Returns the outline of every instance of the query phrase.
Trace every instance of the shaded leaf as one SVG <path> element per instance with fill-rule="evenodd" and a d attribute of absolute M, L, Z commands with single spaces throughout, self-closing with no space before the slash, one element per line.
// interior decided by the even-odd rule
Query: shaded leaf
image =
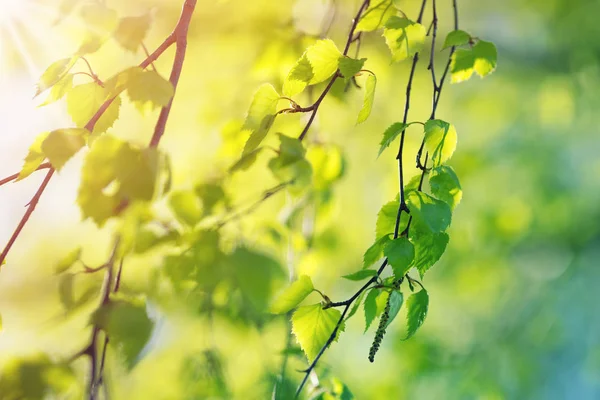
<path fill-rule="evenodd" d="M 379 260 L 384 256 L 383 252 L 384 246 L 392 240 L 388 233 L 376 240 L 374 244 L 364 253 L 363 260 L 363 268 L 367 268 Z"/>
<path fill-rule="evenodd" d="M 408 127 L 408 124 L 400 123 L 402 122 L 397 122 L 388 127 L 384 133 L 381 141 L 378 156 L 379 157 L 386 148 L 390 146 L 390 145 L 395 139 L 399 135 Z"/>
<path fill-rule="evenodd" d="M 420 191 L 411 191 L 407 198 L 407 203 L 411 216 L 421 222 L 432 232 L 442 232 L 446 230 L 450 224 L 451 220 L 451 212 L 450 208 L 447 204 L 428 195 Z"/>
<path fill-rule="evenodd" d="M 262 142 L 266 136 L 272 125 L 275 119 L 275 115 L 266 115 L 258 128 L 252 131 L 246 143 L 243 151 L 242 156 L 246 155 L 255 150 Z"/>
<path fill-rule="evenodd" d="M 201 200 L 200 200 L 195 192 L 191 190 L 179 190 L 171 193 L 169 197 L 169 205 L 171 210 L 172 210 L 178 221 L 188 226 L 193 227 L 202 219 L 203 211 Z"/>
<path fill-rule="evenodd" d="M 338 67 L 343 77 L 347 79 L 351 78 L 360 72 L 364 65 L 366 58 L 359 59 L 355 59 L 345 56 L 341 56 L 338 61 Z"/>
<path fill-rule="evenodd" d="M 387 243 L 384 249 L 384 253 L 393 269 L 395 278 L 400 279 L 408 272 L 414 259 L 415 253 L 413 244 L 405 237 L 400 237 Z"/>
<path fill-rule="evenodd" d="M 456 46 L 460 46 L 468 44 L 471 40 L 471 35 L 463 30 L 455 30 L 448 33 L 444 42 L 443 49 Z"/>
<path fill-rule="evenodd" d="M 141 45 L 149 29 L 151 21 L 150 15 L 148 13 L 140 16 L 121 18 L 115 31 L 114 36 L 118 43 L 126 49 L 130 51 L 135 52 Z"/>
<path fill-rule="evenodd" d="M 406 340 L 413 336 L 425 320 L 428 310 L 429 297 L 427 292 L 425 289 L 421 289 L 420 291 L 410 296 L 407 301 L 407 336 L 402 340 Z"/>
<path fill-rule="evenodd" d="M 326 343 L 336 326 L 341 317 L 340 311 L 334 308 L 323 309 L 322 304 L 313 304 L 315 305 L 299 307 L 294 313 L 292 317 L 292 330 L 298 342 L 308 358 L 309 362 L 313 360 L 321 349 Z"/>
<path fill-rule="evenodd" d="M 425 136 L 424 140 L 426 149 L 429 153 L 434 166 L 439 166 L 450 158 L 456 149 L 457 141 L 457 134 L 454 126 L 444 121 L 438 119 L 426 121 L 424 128 Z"/>
<path fill-rule="evenodd" d="M 365 86 L 365 91 L 363 103 L 363 106 L 358 115 L 357 119 L 357 123 L 359 124 L 365 121 L 369 116 L 371 112 L 374 100 L 375 91 L 377 80 L 375 76 L 370 74 L 366 79 Z"/>
<path fill-rule="evenodd" d="M 450 237 L 444 232 L 433 233 L 419 221 L 414 221 L 409 232 L 410 241 L 414 244 L 415 254 L 413 266 L 418 269 L 418 270 L 422 279 L 427 270 L 439 260 L 443 254 L 447 246 Z"/>
<path fill-rule="evenodd" d="M 314 287 L 310 277 L 306 275 L 302 275 L 279 295 L 271 305 L 270 312 L 276 314 L 282 314 L 287 312 L 296 307 L 313 291 Z"/>
<path fill-rule="evenodd" d="M 265 148 L 261 147 L 257 147 L 257 148 L 248 153 L 244 155 L 229 168 L 229 173 L 233 173 L 240 170 L 246 170 L 252 166 L 255 162 L 259 153 Z"/>
<path fill-rule="evenodd" d="M 459 180 L 451 166 L 439 166 L 431 170 L 429 177 L 429 181 L 432 194 L 437 198 L 447 203 L 452 210 L 459 204 L 462 198 L 462 191 Z"/>
<path fill-rule="evenodd" d="M 81 255 L 82 250 L 80 246 L 71 251 L 59 261 L 55 267 L 55 274 L 59 274 L 66 271 L 71 268 L 73 264 L 79 260 Z"/>
<path fill-rule="evenodd" d="M 390 235 L 394 233 L 399 206 L 399 200 L 395 200 L 384 204 L 377 215 L 376 228 L 376 238 L 378 239 L 386 235 Z M 401 232 L 406 227 L 408 220 L 407 213 L 402 212 L 398 231 Z"/>
<path fill-rule="evenodd" d="M 400 291 L 394 290 L 390 294 L 388 301 L 390 305 L 387 322 L 384 328 L 387 328 L 395 318 L 400 310 L 403 303 L 403 295 Z"/>
<path fill-rule="evenodd" d="M 90 133 L 85 128 L 68 128 L 51 131 L 42 143 L 42 150 L 54 168 L 58 171 L 63 167 L 65 163 L 79 151 L 86 144 L 86 140 Z"/>

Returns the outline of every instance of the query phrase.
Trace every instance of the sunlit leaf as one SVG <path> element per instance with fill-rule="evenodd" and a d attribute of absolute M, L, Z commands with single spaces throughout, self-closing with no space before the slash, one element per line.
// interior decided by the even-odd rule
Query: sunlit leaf
<path fill-rule="evenodd" d="M 44 72 L 38 81 L 35 96 L 39 95 L 39 94 L 58 83 L 68 72 L 75 62 L 76 58 L 72 57 L 70 58 L 65 58 L 57 61 L 51 64 Z"/>
<path fill-rule="evenodd" d="M 315 190 L 325 190 L 340 179 L 344 175 L 345 164 L 342 152 L 338 146 L 332 145 L 310 145 L 307 151 L 306 157 L 312 166 L 313 172 L 313 186 Z"/>
<path fill-rule="evenodd" d="M 35 140 L 33 144 L 29 147 L 29 151 L 24 161 L 24 164 L 22 168 L 16 181 L 22 180 L 28 176 L 35 171 L 42 164 L 46 157 L 42 150 L 42 145 L 44 141 L 48 136 L 50 132 L 45 132 L 38 135 Z"/>
<path fill-rule="evenodd" d="M 276 314 L 281 314 L 286 313 L 296 307 L 313 291 L 314 287 L 310 277 L 306 275 L 302 275 L 282 292 L 271 305 L 270 312 Z"/>
<path fill-rule="evenodd" d="M 467 80 L 472 76 L 475 71 L 479 76 L 484 77 L 495 70 L 497 62 L 497 51 L 495 45 L 491 42 L 480 40 L 469 49 L 457 49 L 452 57 L 451 68 L 451 76 L 453 84 Z"/>
<path fill-rule="evenodd" d="M 67 111 L 75 124 L 79 127 L 84 127 L 95 114 L 102 105 L 109 97 L 108 91 L 92 81 L 91 83 L 75 86 L 72 90 L 67 93 Z M 96 123 L 93 130 L 93 134 L 99 134 L 104 132 L 111 127 L 119 115 L 119 111 L 121 100 L 117 96 Z"/>
<path fill-rule="evenodd" d="M 410 268 L 414 258 L 415 252 L 413 244 L 405 237 L 400 237 L 387 243 L 384 249 L 384 253 L 393 269 L 395 278 L 400 279 L 407 273 Z"/>
<path fill-rule="evenodd" d="M 376 0 L 371 2 L 371 4 L 362 15 L 356 27 L 356 32 L 366 31 L 365 32 L 377 30 L 378 29 L 384 26 L 390 17 L 396 14 L 396 10 L 392 3 L 392 0 Z"/>
<path fill-rule="evenodd" d="M 413 191 L 408 194 L 407 203 L 412 217 L 417 219 L 421 222 L 432 232 L 442 232 L 446 230 L 450 224 L 451 220 L 451 211 L 449 206 L 444 202 L 436 199 L 420 191 Z"/>
<path fill-rule="evenodd" d="M 392 61 L 401 61 L 412 56 L 420 50 L 425 41 L 426 33 L 426 29 L 422 24 L 414 22 L 406 18 L 402 18 L 397 16 L 391 16 L 386 23 L 383 35 L 388 46 L 392 54 Z"/>
<path fill-rule="evenodd" d="M 167 80 L 154 71 L 147 70 L 132 74 L 131 78 L 127 84 L 127 92 L 130 99 L 141 112 L 147 108 L 151 109 L 153 108 L 166 106 L 172 98 L 174 94 L 174 90 L 172 84 Z"/>
<path fill-rule="evenodd" d="M 395 200 L 387 203 L 381 208 L 377 216 L 376 227 L 376 238 L 378 239 L 385 235 L 389 235 L 394 233 L 399 206 L 399 201 Z M 403 212 L 400 219 L 398 232 L 401 232 L 406 226 L 408 219 L 407 214 Z"/>
<path fill-rule="evenodd" d="M 402 340 L 406 340 L 413 336 L 425 320 L 428 310 L 429 299 L 427 291 L 425 289 L 421 289 L 420 291 L 410 296 L 407 301 L 407 336 Z"/>
<path fill-rule="evenodd" d="M 109 8 L 104 4 L 100 2 L 88 2 L 82 6 L 80 10 L 80 16 L 88 30 L 97 34 L 105 34 L 113 31 L 117 24 L 117 12 Z"/>
<path fill-rule="evenodd" d="M 382 236 L 378 239 L 375 242 L 364 254 L 363 261 L 363 268 L 366 268 L 373 264 L 379 260 L 384 256 L 383 250 L 388 242 L 392 240 L 388 234 Z"/>
<path fill-rule="evenodd" d="M 374 100 L 375 91 L 377 80 L 375 76 L 370 73 L 365 82 L 365 91 L 362 109 L 360 111 L 357 118 L 357 123 L 359 124 L 365 121 L 369 116 L 371 112 Z"/>
<path fill-rule="evenodd" d="M 452 210 L 459 204 L 462 198 L 462 191 L 460 183 L 457 176 L 451 166 L 444 166 L 435 167 L 430 171 L 429 180 L 431 192 L 435 197 L 447 203 Z"/>
<path fill-rule="evenodd" d="M 384 133 L 381 141 L 378 156 L 379 157 L 386 148 L 390 146 L 390 145 L 395 139 L 399 135 L 408 127 L 408 124 L 400 123 L 402 122 L 397 122 L 388 127 Z"/>
<path fill-rule="evenodd" d="M 366 279 L 377 275 L 377 271 L 368 269 L 363 269 L 348 275 L 344 275 L 343 278 L 354 281 L 358 281 Z"/>
<path fill-rule="evenodd" d="M 430 120 L 425 123 L 424 129 L 425 133 L 425 147 L 429 154 L 434 166 L 438 166 L 447 161 L 455 151 L 457 143 L 457 135 L 456 130 L 453 125 L 441 120 Z"/>
<path fill-rule="evenodd" d="M 246 155 L 258 147 L 266 135 L 274 121 L 275 117 L 277 103 L 280 98 L 279 94 L 275 90 L 271 84 L 262 84 L 259 88 L 253 95 L 253 99 L 250 106 L 242 129 L 252 132 L 244 148 L 243 155 Z"/>
<path fill-rule="evenodd" d="M 151 21 L 150 15 L 147 13 L 140 16 L 121 18 L 115 31 L 114 36 L 118 43 L 126 49 L 130 51 L 135 52 L 141 45 L 149 29 Z"/>
<path fill-rule="evenodd" d="M 341 56 L 338 61 L 338 67 L 343 77 L 348 79 L 351 78 L 360 72 L 362 69 L 367 58 L 357 59 L 352 58 L 345 56 Z"/>
<path fill-rule="evenodd" d="M 68 73 L 52 87 L 46 99 L 40 106 L 44 106 L 52 103 L 61 99 L 69 91 L 73 88 L 73 74 Z"/>
<path fill-rule="evenodd" d="M 321 349 L 326 343 L 336 326 L 341 317 L 340 311 L 334 308 L 323 309 L 322 304 L 315 304 L 315 305 L 299 307 L 294 313 L 292 317 L 292 330 L 298 342 L 308 358 L 309 362 L 313 360 Z"/>
<path fill-rule="evenodd" d="M 65 129 L 60 129 L 50 132 L 43 142 L 41 147 L 43 152 L 54 168 L 58 171 L 63 167 L 65 163 L 79 151 L 86 144 L 86 140 L 90 133 L 85 128 L 67 128 Z"/>
<path fill-rule="evenodd" d="M 292 96 L 298 94 L 308 85 L 312 85 L 322 82 L 330 77 L 338 70 L 338 60 L 342 55 L 336 46 L 334 42 L 329 39 L 323 40 L 319 40 L 308 48 L 292 69 L 284 81 L 283 88 L 283 93 L 287 96 Z"/>
<path fill-rule="evenodd" d="M 202 218 L 203 211 L 201 202 L 196 193 L 190 190 L 179 190 L 171 193 L 169 197 L 169 205 L 178 220 L 185 225 L 192 227 L 196 225 Z"/>
<path fill-rule="evenodd" d="M 82 250 L 80 246 L 71 251 L 58 262 L 55 267 L 55 274 L 59 274 L 66 271 L 71 268 L 73 264 L 79 260 L 81 255 Z"/>
<path fill-rule="evenodd" d="M 439 260 L 443 254 L 449 241 L 449 237 L 447 233 L 443 232 L 432 233 L 421 221 L 414 221 L 409 232 L 409 237 L 415 248 L 415 254 L 413 266 L 417 268 L 422 278 L 430 267 L 434 265 Z"/>
<path fill-rule="evenodd" d="M 468 44 L 471 40 L 471 35 L 463 30 L 455 30 L 448 33 L 444 42 L 443 49 L 455 46 L 460 46 Z"/>

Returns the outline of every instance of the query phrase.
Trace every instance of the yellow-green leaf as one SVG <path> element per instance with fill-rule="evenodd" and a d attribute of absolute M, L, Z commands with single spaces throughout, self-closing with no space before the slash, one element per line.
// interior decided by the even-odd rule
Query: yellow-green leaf
<path fill-rule="evenodd" d="M 396 13 L 396 10 L 392 3 L 392 0 L 376 0 L 370 2 L 372 3 L 362 15 L 356 27 L 356 32 L 366 31 L 365 32 L 377 30 L 378 29 L 384 26 L 388 19 Z"/>
<path fill-rule="evenodd" d="M 245 155 L 257 148 L 266 135 L 274 120 L 275 116 L 277 103 L 280 97 L 276 90 L 269 84 L 263 84 L 255 92 L 242 129 L 244 131 L 249 131 L 251 135 L 246 144 L 243 153 Z"/>
<path fill-rule="evenodd" d="M 333 75 L 338 70 L 338 60 L 342 55 L 336 46 L 334 42 L 328 39 L 318 41 L 307 49 L 303 55 L 292 69 L 284 81 L 283 88 L 283 93 L 287 96 L 292 96 L 298 94 L 308 85 L 316 84 L 322 82 Z"/>
<path fill-rule="evenodd" d="M 410 296 L 407 301 L 407 336 L 402 340 L 406 340 L 413 336 L 423 323 L 427 315 L 429 302 L 429 297 L 427 292 L 425 289 L 421 289 L 420 291 Z"/>
<path fill-rule="evenodd" d="M 340 311 L 334 308 L 323 309 L 322 304 L 314 304 L 314 305 L 299 307 L 292 316 L 292 330 L 300 346 L 305 353 L 309 361 L 312 361 L 326 343 L 336 326 L 341 317 Z"/>
<path fill-rule="evenodd" d="M 53 86 L 61 80 L 68 72 L 75 62 L 76 58 L 73 57 L 69 58 L 65 58 L 57 61 L 51 64 L 44 72 L 40 78 L 37 84 L 37 89 L 35 95 L 36 96 L 49 88 Z"/>
<path fill-rule="evenodd" d="M 155 71 L 141 71 L 133 74 L 127 83 L 127 91 L 130 99 L 141 112 L 148 108 L 151 109 L 158 107 L 163 107 L 167 105 L 174 95 L 174 89 L 171 83 L 160 75 Z"/>
<path fill-rule="evenodd" d="M 126 49 L 133 52 L 137 51 L 145 37 L 150 26 L 151 20 L 149 13 L 135 17 L 126 17 L 121 19 L 115 32 L 114 36 L 118 43 Z"/>
<path fill-rule="evenodd" d="M 30 147 L 23 166 L 16 181 L 22 180 L 28 176 L 36 170 L 44 160 L 46 157 L 42 150 L 42 144 L 49 134 L 49 132 L 44 132 L 36 137 L 35 141 Z"/>
<path fill-rule="evenodd" d="M 55 274 L 59 274 L 64 272 L 71 268 L 73 264 L 79 260 L 81 255 L 82 250 L 80 246 L 71 251 L 59 261 L 55 267 Z"/>
<path fill-rule="evenodd" d="M 279 295 L 271 305 L 270 312 L 276 314 L 283 314 L 293 309 L 305 299 L 314 289 L 313 284 L 310 277 L 306 275 L 302 275 Z"/>
<path fill-rule="evenodd" d="M 413 56 L 419 51 L 425 42 L 426 34 L 426 28 L 421 24 L 410 20 L 406 18 L 402 18 L 397 16 L 391 16 L 386 23 L 383 35 L 388 46 L 392 54 L 392 60 L 397 62 Z"/>
<path fill-rule="evenodd" d="M 426 150 L 429 152 L 431 161 L 432 161 L 434 166 L 439 166 L 448 160 L 455 151 L 457 143 L 457 132 L 453 125 L 441 120 L 430 120 L 425 123 L 424 127 L 425 137 L 424 136 Z"/>
<path fill-rule="evenodd" d="M 495 70 L 497 61 L 497 51 L 495 45 L 491 42 L 480 40 L 470 49 L 457 49 L 452 57 L 451 66 L 451 73 L 452 83 L 458 83 L 469 79 L 475 71 L 482 78 Z"/>
<path fill-rule="evenodd" d="M 191 190 L 179 190 L 171 193 L 169 197 L 169 205 L 178 220 L 184 224 L 193 227 L 201 220 L 203 210 L 201 201 L 195 192 Z"/>
<path fill-rule="evenodd" d="M 110 91 L 93 82 L 91 83 L 75 86 L 72 90 L 67 93 L 67 111 L 75 124 L 79 127 L 84 127 L 95 114 L 106 100 L 110 97 Z M 111 127 L 119 115 L 119 110 L 121 102 L 120 98 L 116 97 L 109 106 L 96 123 L 93 130 L 93 134 L 99 134 L 104 132 Z"/>
<path fill-rule="evenodd" d="M 43 142 L 41 147 L 43 152 L 55 169 L 59 171 L 69 159 L 77 153 L 86 144 L 86 140 L 90 133 L 85 128 L 68 128 L 51 131 Z"/>
<path fill-rule="evenodd" d="M 40 106 L 44 106 L 52 103 L 61 99 L 68 91 L 72 89 L 73 85 L 73 74 L 68 73 L 52 87 L 49 94 L 44 102 Z"/>
<path fill-rule="evenodd" d="M 365 121 L 369 116 L 371 112 L 374 100 L 375 91 L 377 80 L 375 76 L 370 74 L 367 78 L 365 84 L 365 91 L 363 103 L 363 106 L 358 115 L 357 119 L 357 123 L 359 124 Z"/>

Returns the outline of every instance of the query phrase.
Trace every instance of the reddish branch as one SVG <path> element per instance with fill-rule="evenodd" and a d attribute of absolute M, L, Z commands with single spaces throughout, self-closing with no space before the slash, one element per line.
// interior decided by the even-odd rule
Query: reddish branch
<path fill-rule="evenodd" d="M 185 54 L 187 39 L 187 34 L 192 15 L 196 5 L 197 0 L 185 0 L 180 18 L 172 33 L 168 36 L 158 48 L 143 61 L 138 66 L 144 69 L 150 65 L 172 45 L 176 43 L 177 47 L 173 68 L 170 79 L 175 89 L 176 88 L 180 75 Z M 5 258 L 17 239 L 29 218 L 34 211 L 47 185 L 55 171 L 53 167 L 42 164 L 39 169 L 43 167 L 49 169 L 42 183 L 27 206 L 27 210 L 12 235 L 7 244 L 0 255 L 0 265 L 4 262 Z M 162 109 L 150 145 L 152 147 L 156 147 L 162 137 L 171 107 L 172 103 L 172 98 L 168 105 Z M 84 127 L 91 132 L 98 121 L 119 94 L 105 101 Z M 1 180 L 1 184 L 14 180 L 18 174 L 7 177 Z"/>

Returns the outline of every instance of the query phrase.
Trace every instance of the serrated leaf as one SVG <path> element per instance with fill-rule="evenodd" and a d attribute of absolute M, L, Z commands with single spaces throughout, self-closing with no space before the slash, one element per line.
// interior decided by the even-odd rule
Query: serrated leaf
<path fill-rule="evenodd" d="M 257 148 L 248 153 L 244 155 L 229 168 L 229 173 L 233 173 L 240 170 L 246 170 L 252 166 L 255 162 L 259 153 L 265 148 L 261 147 L 257 147 Z"/>
<path fill-rule="evenodd" d="M 258 128 L 252 131 L 244 147 L 243 151 L 242 156 L 246 155 L 253 151 L 262 143 L 273 124 L 275 119 L 275 115 L 266 115 Z"/>
<path fill-rule="evenodd" d="M 161 76 L 156 71 L 144 70 L 137 73 L 133 73 L 127 83 L 127 92 L 130 99 L 141 112 L 147 109 L 151 109 L 159 107 L 165 107 L 170 101 L 174 94 L 174 89 L 171 82 Z"/>
<path fill-rule="evenodd" d="M 457 135 L 456 130 L 453 125 L 441 120 L 430 120 L 425 123 L 424 129 L 425 135 L 424 140 L 426 149 L 429 153 L 434 166 L 438 166 L 447 161 L 455 151 L 457 143 Z"/>
<path fill-rule="evenodd" d="M 377 299 L 382 290 L 379 289 L 371 289 L 367 295 L 364 304 L 365 326 L 364 333 L 368 330 L 373 321 L 377 315 L 378 306 L 377 305 Z"/>
<path fill-rule="evenodd" d="M 73 57 L 69 57 L 71 58 L 66 58 L 56 61 L 49 66 L 44 72 L 40 78 L 37 84 L 36 92 L 34 97 L 38 96 L 42 92 L 52 87 L 60 81 L 68 72 L 75 62 L 77 60 Z"/>
<path fill-rule="evenodd" d="M 115 348 L 122 357 L 127 370 L 130 370 L 139 362 L 140 354 L 150 338 L 154 324 L 151 319 L 147 316 L 145 305 L 136 302 L 121 300 L 113 300 L 96 311 L 92 318 L 95 324 L 102 328 L 110 338 L 109 345 Z"/>
<path fill-rule="evenodd" d="M 397 16 L 391 16 L 386 23 L 383 35 L 385 39 L 386 43 L 392 54 L 392 60 L 397 62 L 414 56 L 422 47 L 425 41 L 426 35 L 426 28 L 421 24 L 410 20 L 406 18 L 402 18 Z"/>
<path fill-rule="evenodd" d="M 73 74 L 68 73 L 55 84 L 52 87 L 49 94 L 44 102 L 40 106 L 44 106 L 52 103 L 59 100 L 69 91 L 73 88 Z"/>
<path fill-rule="evenodd" d="M 425 320 L 428 310 L 429 297 L 427 292 L 425 289 L 421 289 L 420 291 L 410 296 L 407 301 L 407 336 L 402 340 L 406 340 L 413 336 Z"/>
<path fill-rule="evenodd" d="M 49 134 L 49 132 L 43 132 L 37 136 L 33 144 L 29 147 L 29 151 L 24 161 L 24 164 L 22 168 L 16 181 L 20 181 L 33 173 L 42 163 L 46 157 L 42 150 L 42 144 Z"/>
<path fill-rule="evenodd" d="M 389 263 L 392 267 L 396 280 L 401 279 L 409 270 L 414 259 L 415 253 L 413 244 L 405 237 L 400 237 L 387 243 L 384 249 L 384 254 L 387 258 Z"/>
<path fill-rule="evenodd" d="M 471 49 L 457 49 L 452 56 L 451 65 L 451 77 L 452 83 L 458 83 L 469 79 L 475 71 L 482 78 L 495 70 L 497 62 L 497 51 L 495 45 L 491 42 L 479 40 Z"/>
<path fill-rule="evenodd" d="M 362 15 L 356 27 L 356 32 L 367 32 L 376 30 L 384 26 L 389 18 L 395 14 L 396 10 L 392 3 L 392 0 L 387 0 L 379 1 L 375 0 L 372 3 Z"/>
<path fill-rule="evenodd" d="M 144 14 L 144 15 L 133 17 L 129 17 L 121 18 L 114 34 L 114 37 L 121 46 L 130 51 L 135 52 L 141 45 L 150 27 L 151 19 L 149 14 Z"/>
<path fill-rule="evenodd" d="M 363 260 L 363 268 L 367 268 L 379 260 L 384 257 L 383 250 L 387 243 L 392 240 L 389 235 L 384 235 L 375 241 L 375 243 L 364 253 Z"/>
<path fill-rule="evenodd" d="M 91 83 L 75 86 L 72 90 L 67 93 L 67 111 L 75 124 L 79 127 L 84 127 L 95 114 L 102 105 L 109 97 L 109 91 L 93 82 Z M 119 115 L 119 110 L 121 101 L 117 96 L 96 123 L 92 132 L 97 135 L 104 132 L 111 127 Z"/>
<path fill-rule="evenodd" d="M 354 273 L 347 275 L 342 276 L 343 278 L 354 281 L 358 281 L 366 279 L 377 275 L 377 271 L 368 269 L 363 269 Z"/>
<path fill-rule="evenodd" d="M 271 84 L 263 84 L 258 88 L 254 94 L 242 129 L 247 130 L 253 130 L 259 128 L 263 122 L 265 116 L 271 115 L 275 114 L 277 103 L 280 98 L 280 96 Z"/>
<path fill-rule="evenodd" d="M 344 78 L 349 79 L 359 73 L 362 69 L 367 58 L 357 59 L 352 58 L 345 56 L 341 56 L 338 61 L 338 68 L 340 72 Z"/>
<path fill-rule="evenodd" d="M 360 111 L 357 118 L 357 124 L 364 122 L 369 116 L 371 112 L 374 100 L 375 91 L 377 80 L 375 75 L 368 74 L 370 75 L 366 78 L 365 87 L 365 91 L 362 109 Z"/>
<path fill-rule="evenodd" d="M 194 226 L 202 219 L 203 213 L 202 203 L 195 192 L 191 190 L 179 190 L 171 193 L 169 197 L 169 206 L 179 221 L 184 224 L 190 227 Z"/>
<path fill-rule="evenodd" d="M 433 233 L 445 231 L 450 224 L 452 214 L 449 206 L 444 202 L 436 199 L 420 191 L 411 191 L 407 197 L 407 205 L 413 218 L 417 219 Z"/>
<path fill-rule="evenodd" d="M 336 46 L 334 42 L 328 39 L 319 40 L 309 47 L 288 74 L 284 81 L 283 88 L 283 93 L 287 96 L 293 96 L 301 92 L 308 85 L 312 85 L 322 82 L 332 76 L 338 70 L 338 60 L 342 55 Z"/>
<path fill-rule="evenodd" d="M 413 265 L 419 272 L 422 279 L 428 270 L 428 269 L 436 263 L 442 256 L 447 246 L 450 237 L 444 232 L 433 233 L 420 221 L 414 221 L 409 232 L 409 237 L 415 248 L 415 255 Z"/>
<path fill-rule="evenodd" d="M 397 122 L 388 127 L 384 133 L 381 141 L 378 156 L 379 157 L 386 148 L 390 146 L 390 145 L 395 139 L 399 135 L 408 127 L 408 124 L 400 123 L 402 122 Z"/>
<path fill-rule="evenodd" d="M 307 357 L 309 362 L 313 361 L 316 356 L 332 334 L 337 324 L 341 317 L 340 311 L 334 308 L 323 309 L 322 304 L 315 304 L 315 305 L 299 307 L 294 313 L 292 317 L 292 331 L 301 347 Z"/>
<path fill-rule="evenodd" d="M 51 131 L 42 143 L 42 151 L 56 170 L 59 171 L 69 159 L 75 155 L 85 144 L 90 132 L 83 128 L 68 128 Z"/>
<path fill-rule="evenodd" d="M 471 40 L 471 35 L 463 30 L 455 30 L 448 33 L 444 42 L 443 49 L 456 46 L 460 46 L 468 44 Z"/>
<path fill-rule="evenodd" d="M 462 198 L 462 191 L 460 183 L 457 176 L 451 166 L 440 166 L 435 168 L 430 171 L 429 180 L 431 192 L 435 197 L 447 203 L 452 210 L 459 204 Z"/>
<path fill-rule="evenodd" d="M 314 290 L 314 286 L 310 277 L 306 275 L 302 275 L 279 295 L 271 305 L 270 312 L 276 314 L 281 314 L 286 313 L 296 307 Z"/>
<path fill-rule="evenodd" d="M 381 208 L 377 216 L 376 227 L 376 238 L 378 239 L 385 235 L 389 235 L 394 233 L 399 206 L 399 201 L 395 200 L 387 203 Z M 407 213 L 402 212 L 398 231 L 401 232 L 405 228 L 408 221 Z"/>
<path fill-rule="evenodd" d="M 388 319 L 385 328 L 387 328 L 395 318 L 400 310 L 403 303 L 403 294 L 399 291 L 395 290 L 391 292 L 388 300 L 390 304 L 390 308 L 388 314 Z"/>

